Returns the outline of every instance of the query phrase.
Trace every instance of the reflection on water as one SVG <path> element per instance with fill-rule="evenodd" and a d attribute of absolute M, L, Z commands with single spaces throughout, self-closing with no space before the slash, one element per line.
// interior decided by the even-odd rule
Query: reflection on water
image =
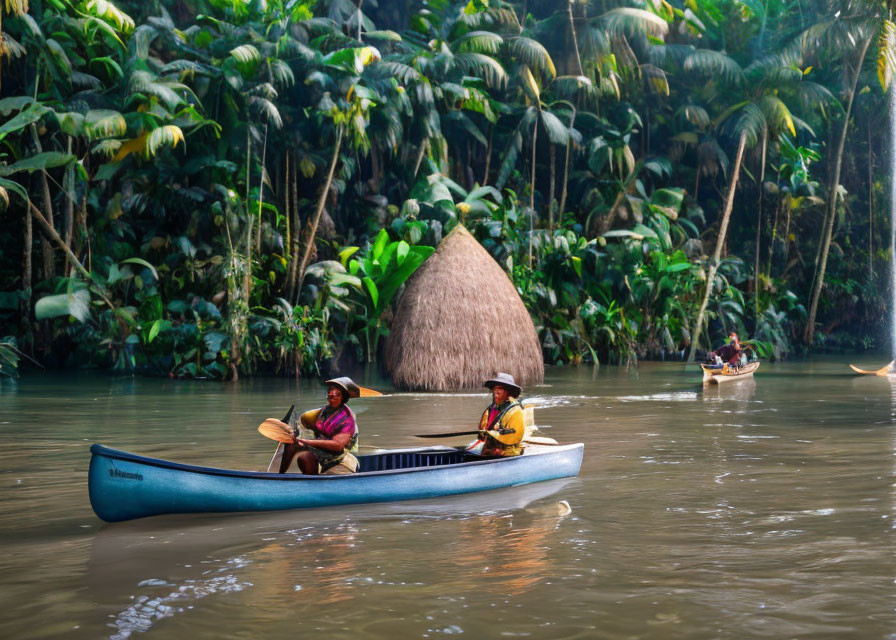
<path fill-rule="evenodd" d="M 896 387 L 888 378 L 850 375 L 844 358 L 765 366 L 752 379 L 703 388 L 699 371 L 675 363 L 643 363 L 636 373 L 612 368 L 549 370 L 547 384 L 531 391 L 536 421 L 560 441 L 584 441 L 587 450 L 581 474 L 573 479 L 443 499 L 294 512 L 160 517 L 109 526 L 92 515 L 86 493 L 87 450 L 93 441 L 151 456 L 216 466 L 258 469 L 268 462 L 272 445 L 254 430 L 265 417 L 281 417 L 288 405 L 320 406 L 323 394 L 319 384 L 260 379 L 233 386 L 159 380 L 45 377 L 0 385 L 0 537 L 5 553 L 0 556 L 0 636 L 12 638 L 169 638 L 287 636 L 304 632 L 336 637 L 404 637 L 687 638 L 891 638 L 895 624 L 893 566 Z M 413 433 L 460 430 L 476 423 L 488 396 L 465 394 L 397 394 L 354 401 L 365 446 L 393 447 L 414 444 Z M 389 389 L 378 380 L 360 380 L 366 386 Z"/>

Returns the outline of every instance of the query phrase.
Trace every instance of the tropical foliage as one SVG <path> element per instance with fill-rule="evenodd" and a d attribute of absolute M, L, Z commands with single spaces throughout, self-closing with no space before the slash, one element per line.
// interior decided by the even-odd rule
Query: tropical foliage
<path fill-rule="evenodd" d="M 854 0 L 786 2 L 644 0 L 545 2 L 472 1 L 200 0 L 193 2 L 85 0 L 8 1 L 0 9 L 0 203 L 4 223 L 0 260 L 0 375 L 9 375 L 22 354 L 51 366 L 93 366 L 182 377 L 231 378 L 264 371 L 315 376 L 333 361 L 374 362 L 403 284 L 453 225 L 463 222 L 508 272 L 533 317 L 548 363 L 635 362 L 643 358 L 681 358 L 717 343 L 731 328 L 754 336 L 766 355 L 782 357 L 816 343 L 826 348 L 886 347 L 889 177 L 879 115 L 896 61 L 896 35 L 887 4 Z"/>

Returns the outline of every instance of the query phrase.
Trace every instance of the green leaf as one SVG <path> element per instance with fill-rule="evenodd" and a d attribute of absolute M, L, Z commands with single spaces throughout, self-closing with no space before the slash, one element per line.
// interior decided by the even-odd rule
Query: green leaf
<path fill-rule="evenodd" d="M 35 102 L 34 98 L 27 96 L 14 96 L 0 100 L 0 115 L 7 116 L 13 111 L 20 111 Z"/>
<path fill-rule="evenodd" d="M 120 264 L 128 263 L 133 264 L 137 264 L 145 267 L 149 269 L 152 273 L 156 280 L 159 280 L 159 276 L 157 271 L 155 267 L 144 259 L 136 257 L 132 257 L 124 260 L 122 260 Z"/>
<path fill-rule="evenodd" d="M 408 255 L 410 249 L 410 245 L 406 242 L 402 240 L 398 244 L 397 250 L 396 251 L 397 263 L 399 266 L 403 264 L 405 260 Z"/>
<path fill-rule="evenodd" d="M 69 315 L 82 322 L 88 321 L 90 314 L 89 309 L 90 299 L 89 292 L 85 289 L 80 289 L 69 293 L 46 296 L 38 300 L 35 305 L 35 317 L 39 320 Z"/>
<path fill-rule="evenodd" d="M 342 265 L 346 267 L 347 260 L 359 250 L 359 247 L 355 246 L 349 246 L 342 249 L 338 254 L 339 260 Z"/>
<path fill-rule="evenodd" d="M 147 344 L 151 343 L 157 336 L 166 324 L 170 327 L 170 322 L 166 320 L 160 319 L 153 322 L 148 333 L 147 338 Z"/>
<path fill-rule="evenodd" d="M 48 169 L 65 165 L 77 159 L 74 155 L 57 152 L 42 152 L 19 161 L 11 165 L 0 167 L 0 176 L 7 176 L 22 171 L 30 172 Z"/>
<path fill-rule="evenodd" d="M 368 276 L 363 278 L 363 283 L 366 287 L 374 310 L 379 310 L 378 306 L 380 297 L 378 288 L 374 281 L 371 277 Z"/>
<path fill-rule="evenodd" d="M 37 121 L 47 113 L 52 110 L 41 104 L 33 104 L 0 127 L 0 140 L 10 133 L 18 131 Z"/>
<path fill-rule="evenodd" d="M 382 254 L 384 249 L 389 241 L 389 234 L 385 229 L 381 229 L 377 235 L 371 250 L 371 255 L 374 260 L 379 260 Z"/>

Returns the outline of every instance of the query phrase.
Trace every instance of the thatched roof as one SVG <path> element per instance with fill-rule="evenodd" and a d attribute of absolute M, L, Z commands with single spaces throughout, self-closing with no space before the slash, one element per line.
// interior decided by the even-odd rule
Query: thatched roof
<path fill-rule="evenodd" d="M 544 381 L 544 367 L 542 351 L 532 320 L 509 277 L 472 235 L 463 226 L 459 225 L 444 238 L 435 252 L 421 266 L 409 281 L 399 303 L 386 346 L 385 363 L 397 388 L 406 389 L 437 390 L 481 388 L 483 382 L 499 372 L 510 373 L 524 389 Z"/>

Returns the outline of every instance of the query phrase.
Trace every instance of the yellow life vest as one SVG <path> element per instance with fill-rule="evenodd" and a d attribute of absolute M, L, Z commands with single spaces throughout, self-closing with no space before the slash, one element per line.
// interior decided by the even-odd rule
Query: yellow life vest
<path fill-rule="evenodd" d="M 525 424 L 524 411 L 518 401 L 510 401 L 508 406 L 501 408 L 496 420 L 489 426 L 489 407 L 484 411 L 480 421 L 480 429 L 486 432 L 487 437 L 486 450 L 492 449 L 500 451 L 502 455 L 509 456 L 522 454 L 522 448 L 521 443 L 525 434 Z"/>

